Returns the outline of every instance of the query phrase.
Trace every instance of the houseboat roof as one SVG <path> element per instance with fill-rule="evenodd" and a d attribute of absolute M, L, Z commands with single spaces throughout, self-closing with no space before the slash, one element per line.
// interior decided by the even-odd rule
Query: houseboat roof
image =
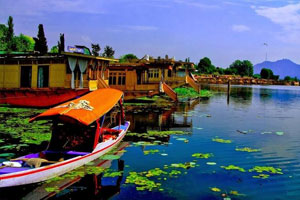
<path fill-rule="evenodd" d="M 110 88 L 105 88 L 103 89 L 99 89 L 90 93 L 79 98 L 65 103 L 50 109 L 39 115 L 31 119 L 30 118 L 30 122 L 37 120 L 44 119 L 48 119 L 55 118 L 59 116 L 63 116 L 74 119 L 79 122 L 85 125 L 89 125 L 111 110 L 117 103 L 123 95 L 122 91 Z"/>

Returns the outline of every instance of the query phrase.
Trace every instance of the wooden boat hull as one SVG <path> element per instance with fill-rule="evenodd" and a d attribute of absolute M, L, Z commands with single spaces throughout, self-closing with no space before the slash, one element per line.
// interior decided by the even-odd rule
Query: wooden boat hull
<path fill-rule="evenodd" d="M 13 106 L 28 107 L 34 107 L 43 108 L 50 107 L 67 101 L 83 95 L 89 92 L 89 90 L 87 89 L 68 89 L 60 88 L 52 89 L 48 88 L 46 89 L 1 89 L 0 92 L 0 104 L 8 104 Z"/>
<path fill-rule="evenodd" d="M 47 180 L 57 176 L 61 175 L 81 166 L 98 158 L 106 153 L 112 149 L 117 145 L 118 145 L 125 135 L 131 122 L 125 122 L 125 128 L 121 132 L 115 140 L 111 139 L 107 141 L 98 144 L 92 153 L 82 156 L 78 156 L 68 160 L 60 162 L 50 165 L 38 168 L 31 169 L 14 173 L 0 175 L 0 187 L 6 187 L 22 185 L 35 183 Z"/>

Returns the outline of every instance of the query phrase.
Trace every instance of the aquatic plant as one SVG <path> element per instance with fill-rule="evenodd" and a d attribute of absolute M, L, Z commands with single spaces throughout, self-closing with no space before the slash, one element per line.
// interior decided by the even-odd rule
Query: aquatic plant
<path fill-rule="evenodd" d="M 232 190 L 228 193 L 235 196 L 245 196 L 245 194 L 242 194 L 235 190 Z"/>
<path fill-rule="evenodd" d="M 262 150 L 260 149 L 254 149 L 249 147 L 239 148 L 238 147 L 234 150 L 238 151 L 247 152 L 258 152 Z"/>
<path fill-rule="evenodd" d="M 204 159 L 207 159 L 214 156 L 212 153 L 196 153 L 192 154 L 192 158 L 193 157 Z"/>
<path fill-rule="evenodd" d="M 159 152 L 159 150 L 157 149 L 151 149 L 149 150 L 144 150 L 144 155 L 154 154 Z"/>
<path fill-rule="evenodd" d="M 60 191 L 59 187 L 57 186 L 53 186 L 55 187 L 47 187 L 44 189 L 48 192 L 54 192 L 59 193 Z"/>
<path fill-rule="evenodd" d="M 21 142 L 23 142 L 29 144 L 35 144 L 39 145 L 40 144 L 44 141 L 49 141 L 51 138 L 51 133 L 35 133 L 29 132 L 25 132 L 21 134 Z"/>
<path fill-rule="evenodd" d="M 104 173 L 103 177 L 111 177 L 112 178 L 122 176 L 123 172 L 124 171 L 112 171 L 108 170 Z"/>
<path fill-rule="evenodd" d="M 178 170 L 172 170 L 169 174 L 170 177 L 176 176 L 181 174 L 182 172 Z"/>
<path fill-rule="evenodd" d="M 187 162 L 183 163 L 175 163 L 171 164 L 171 166 L 169 167 L 180 168 L 186 169 L 193 168 L 197 165 L 196 164 L 195 162 Z"/>
<path fill-rule="evenodd" d="M 218 163 L 214 162 L 206 162 L 207 165 L 216 165 Z"/>
<path fill-rule="evenodd" d="M 214 187 L 210 188 L 211 191 L 216 192 L 221 192 L 221 189 L 217 188 L 218 187 Z"/>
<path fill-rule="evenodd" d="M 210 91 L 206 90 L 201 90 L 199 95 L 193 88 L 187 87 L 178 87 L 180 88 L 175 88 L 174 90 L 177 94 L 179 98 L 189 98 L 204 97 L 208 97 L 212 96 L 212 93 Z"/>
<path fill-rule="evenodd" d="M 125 183 L 134 184 L 138 187 L 135 188 L 139 191 L 141 191 L 146 190 L 151 191 L 160 187 L 162 185 L 159 183 L 157 183 L 140 174 L 136 172 L 129 172 L 129 176 L 126 177 L 126 179 Z"/>
<path fill-rule="evenodd" d="M 277 133 L 275 134 L 280 136 L 284 135 L 284 132 L 280 131 L 274 132 Z"/>
<path fill-rule="evenodd" d="M 221 168 L 223 168 L 227 170 L 237 170 L 241 172 L 246 172 L 246 170 L 245 169 L 238 166 L 233 165 L 230 165 L 226 166 L 221 166 Z"/>
<path fill-rule="evenodd" d="M 116 160 L 120 158 L 120 157 L 121 156 L 117 155 L 106 154 L 102 156 L 101 159 L 106 160 Z"/>
<path fill-rule="evenodd" d="M 256 166 L 251 169 L 249 169 L 249 172 L 255 172 L 260 173 L 267 172 L 271 174 L 283 174 L 282 169 L 280 168 L 275 168 L 271 166 Z"/>
<path fill-rule="evenodd" d="M 231 143 L 233 142 L 230 140 L 223 139 L 219 138 L 215 137 L 217 138 L 213 138 L 212 141 L 220 143 L 228 143 L 226 144 Z"/>
<path fill-rule="evenodd" d="M 266 174 L 259 174 L 251 177 L 259 179 L 265 179 L 269 178 L 270 175 Z"/>
<path fill-rule="evenodd" d="M 163 174 L 167 174 L 168 173 L 164 171 L 159 168 L 153 168 L 155 169 L 151 169 L 146 172 L 142 172 L 142 174 L 143 174 L 147 177 L 159 176 Z"/>
<path fill-rule="evenodd" d="M 98 166 L 86 166 L 85 171 L 87 174 L 99 174 L 105 171 L 106 169 L 103 168 Z"/>

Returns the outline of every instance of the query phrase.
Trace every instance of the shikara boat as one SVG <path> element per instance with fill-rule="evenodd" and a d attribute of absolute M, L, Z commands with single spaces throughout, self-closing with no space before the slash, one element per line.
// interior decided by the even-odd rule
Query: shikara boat
<path fill-rule="evenodd" d="M 125 120 L 123 105 L 123 92 L 115 89 L 106 88 L 94 91 L 73 101 L 70 101 L 50 109 L 39 115 L 29 120 L 31 121 L 40 120 L 52 120 L 53 124 L 52 129 L 52 136 L 47 149 L 41 152 L 29 154 L 9 161 L 3 162 L 0 167 L 0 187 L 4 187 L 15 186 L 40 182 L 58 176 L 81 166 L 100 157 L 115 147 L 124 137 L 131 123 Z"/>

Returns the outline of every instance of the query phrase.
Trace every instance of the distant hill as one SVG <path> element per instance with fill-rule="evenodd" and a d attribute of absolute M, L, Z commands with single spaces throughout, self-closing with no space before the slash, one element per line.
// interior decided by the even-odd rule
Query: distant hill
<path fill-rule="evenodd" d="M 288 59 L 283 59 L 273 62 L 267 61 L 254 65 L 254 73 L 256 74 L 260 74 L 262 68 L 267 68 L 272 70 L 274 74 L 275 75 L 279 75 L 280 77 L 280 79 L 282 79 L 286 76 L 295 77 L 300 78 L 300 65 L 297 64 Z"/>

